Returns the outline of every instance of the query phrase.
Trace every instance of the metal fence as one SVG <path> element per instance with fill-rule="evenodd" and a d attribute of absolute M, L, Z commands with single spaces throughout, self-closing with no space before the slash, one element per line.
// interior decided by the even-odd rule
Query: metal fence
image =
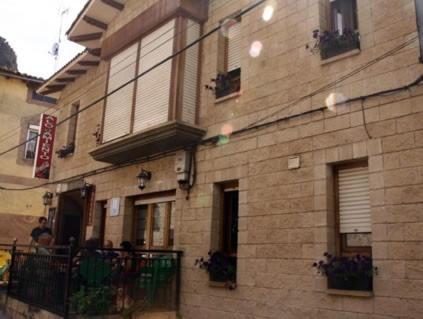
<path fill-rule="evenodd" d="M 54 247 L 33 252 L 21 251 L 13 246 L 8 289 L 9 296 L 31 305 L 39 307 L 62 316 L 66 318 L 73 315 L 86 315 L 129 314 L 152 310 L 173 311 L 179 307 L 181 251 L 153 250 L 136 250 L 126 251 L 119 249 L 99 249 L 75 248 L 71 246 Z"/>

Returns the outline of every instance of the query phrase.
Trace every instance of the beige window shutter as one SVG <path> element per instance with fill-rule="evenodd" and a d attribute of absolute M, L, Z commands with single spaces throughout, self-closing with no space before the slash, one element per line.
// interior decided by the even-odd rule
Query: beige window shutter
<path fill-rule="evenodd" d="M 340 233 L 366 233 L 371 232 L 371 212 L 369 192 L 369 188 L 368 167 L 360 167 L 358 168 L 342 169 L 338 171 L 338 190 L 339 204 L 340 226 Z"/>
<path fill-rule="evenodd" d="M 183 93 L 182 108 L 182 120 L 190 124 L 195 124 L 197 100 L 198 86 L 198 75 L 199 53 L 199 45 L 197 44 L 187 50 L 186 53 L 184 71 Z M 199 38 L 200 34 L 200 25 L 192 20 L 188 20 L 187 41 L 187 45 L 192 43 Z"/>
<path fill-rule="evenodd" d="M 228 72 L 232 71 L 241 67 L 241 22 L 238 22 L 230 27 L 228 31 L 228 55 L 227 68 Z"/>
<path fill-rule="evenodd" d="M 137 86 L 134 122 L 134 132 L 143 130 L 148 128 L 168 121 L 172 61 L 170 60 L 138 79 Z M 141 40 L 141 47 L 138 73 L 141 74 L 150 68 L 168 57 L 173 53 L 175 26 L 175 19 L 167 23 Z"/>
<path fill-rule="evenodd" d="M 132 111 L 133 98 L 134 82 L 132 82 L 110 96 L 106 99 L 106 103 L 104 119 L 103 142 L 109 141 L 130 133 L 131 109 Z M 136 60 L 137 54 L 138 44 L 135 44 L 113 57 L 111 60 L 107 92 L 109 93 L 135 77 Z"/>

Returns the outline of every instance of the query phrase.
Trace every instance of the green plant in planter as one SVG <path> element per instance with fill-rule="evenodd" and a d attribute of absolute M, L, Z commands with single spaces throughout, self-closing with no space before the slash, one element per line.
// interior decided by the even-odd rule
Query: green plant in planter
<path fill-rule="evenodd" d="M 228 289 L 232 290 L 236 288 L 236 258 L 228 256 L 222 252 L 217 251 L 212 253 L 211 250 L 208 254 L 208 259 L 200 258 L 195 260 L 195 265 L 201 269 L 205 270 L 209 273 L 211 281 L 225 283 L 225 285 Z"/>
<path fill-rule="evenodd" d="M 79 291 L 73 294 L 70 299 L 70 303 L 73 311 L 78 314 L 85 315 L 101 315 L 108 314 L 112 309 L 113 301 L 116 295 L 115 289 L 107 286 L 100 286 L 88 288 L 82 287 Z"/>
<path fill-rule="evenodd" d="M 373 262 L 371 257 L 363 256 L 358 254 L 353 257 L 337 257 L 328 253 L 324 253 L 325 260 L 321 260 L 312 264 L 320 274 L 327 276 L 328 280 L 328 288 L 346 290 L 358 290 L 371 291 L 373 287 L 373 276 L 377 274 L 377 267 L 373 267 Z"/>

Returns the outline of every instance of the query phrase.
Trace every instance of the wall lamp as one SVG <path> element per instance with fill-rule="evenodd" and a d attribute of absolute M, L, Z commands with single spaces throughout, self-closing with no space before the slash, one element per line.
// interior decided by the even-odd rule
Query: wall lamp
<path fill-rule="evenodd" d="M 53 193 L 49 192 L 45 192 L 45 193 L 42 197 L 44 206 L 51 205 L 53 196 Z"/>
<path fill-rule="evenodd" d="M 138 188 L 142 190 L 145 188 L 146 184 L 147 181 L 151 180 L 152 174 L 151 172 L 146 170 L 142 169 L 140 173 L 139 173 L 137 177 L 138 183 Z"/>
<path fill-rule="evenodd" d="M 81 198 L 83 198 L 83 199 L 87 197 L 91 192 L 93 188 L 93 185 L 86 182 L 85 182 L 83 186 L 82 186 L 80 190 L 81 194 Z"/>

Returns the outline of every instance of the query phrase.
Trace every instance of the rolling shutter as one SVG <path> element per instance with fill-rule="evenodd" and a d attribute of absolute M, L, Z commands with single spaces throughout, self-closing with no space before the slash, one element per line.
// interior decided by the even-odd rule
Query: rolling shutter
<path fill-rule="evenodd" d="M 228 72 L 232 71 L 241 67 L 241 23 L 239 22 L 229 28 L 228 33 L 228 53 L 227 70 Z"/>
<path fill-rule="evenodd" d="M 198 75 L 199 45 L 197 44 L 192 47 L 186 51 L 184 71 L 183 93 L 182 108 L 182 121 L 195 125 L 198 85 Z M 187 41 L 187 45 L 198 39 L 200 35 L 200 25 L 192 20 L 188 20 Z"/>
<path fill-rule="evenodd" d="M 371 232 L 371 215 L 369 191 L 368 167 L 360 167 L 358 168 L 342 169 L 338 171 L 338 188 L 339 204 L 340 226 L 340 233 L 366 233 Z"/>
<path fill-rule="evenodd" d="M 146 129 L 152 126 L 163 123 L 168 121 L 172 61 L 169 60 L 138 79 L 137 85 L 135 115 L 134 120 L 134 132 Z M 172 20 L 166 24 L 142 39 L 139 64 L 139 75 L 153 66 L 170 56 L 173 52 L 175 25 L 175 20 Z"/>
<path fill-rule="evenodd" d="M 134 83 L 132 82 L 113 94 L 107 98 L 106 103 L 104 119 L 103 142 L 109 141 L 130 133 L 130 129 L 131 113 L 133 101 L 133 95 Z M 137 43 L 113 57 L 111 60 L 107 93 L 109 93 L 131 79 L 135 77 L 136 56 L 137 56 L 138 43 Z"/>

